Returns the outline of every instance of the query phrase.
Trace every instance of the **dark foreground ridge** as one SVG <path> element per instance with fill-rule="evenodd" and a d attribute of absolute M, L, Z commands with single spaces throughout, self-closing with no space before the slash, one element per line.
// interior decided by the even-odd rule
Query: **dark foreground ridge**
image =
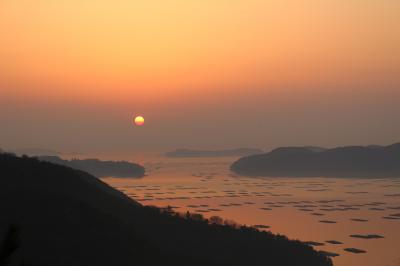
<path fill-rule="evenodd" d="M 129 162 L 121 161 L 103 161 L 96 159 L 86 159 L 80 160 L 76 159 L 70 160 L 64 160 L 59 157 L 55 156 L 38 156 L 39 160 L 45 161 L 66 166 L 87 172 L 95 176 L 100 177 L 143 177 L 145 174 L 145 168 L 141 165 Z"/>
<path fill-rule="evenodd" d="M 247 148 L 237 148 L 239 149 L 219 150 L 199 150 L 183 149 L 179 149 L 169 152 L 166 153 L 165 156 L 170 157 L 218 157 L 239 156 L 245 156 L 257 154 L 261 154 L 263 151 L 259 149 Z"/>
<path fill-rule="evenodd" d="M 16 233 L 7 233 L 10 224 L 16 225 L 19 230 L 18 234 L 19 244 L 15 249 L 15 240 L 5 241 L 5 248 L 0 247 L 0 251 L 9 250 L 5 254 L 13 253 L 7 259 L 14 265 L 38 265 L 42 266 L 93 265 L 103 266 L 145 265 L 149 266 L 174 265 L 215 266 L 219 265 L 240 266 L 256 266 L 261 265 L 288 266 L 298 265 L 311 266 L 332 266 L 331 260 L 299 241 L 292 241 L 283 236 L 273 234 L 244 226 L 238 227 L 222 224 L 213 224 L 197 215 L 183 215 L 150 207 L 143 206 L 89 174 L 78 170 L 26 157 L 21 158 L 0 153 L 0 211 L 0 246 L 3 239 L 8 239 Z"/>
<path fill-rule="evenodd" d="M 268 176 L 275 177 L 279 176 L 294 177 L 366 177 L 374 178 L 389 177 L 400 177 L 400 143 L 387 146 L 355 146 L 341 147 L 330 149 L 318 149 L 306 147 L 288 147 L 276 149 L 268 153 L 244 157 L 238 160 L 231 165 L 231 170 L 241 175 L 256 176 Z"/>

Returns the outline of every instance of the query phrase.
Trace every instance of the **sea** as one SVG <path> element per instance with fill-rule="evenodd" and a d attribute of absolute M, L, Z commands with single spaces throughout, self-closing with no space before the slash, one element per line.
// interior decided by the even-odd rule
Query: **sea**
<path fill-rule="evenodd" d="M 95 158 L 111 160 L 123 160 L 140 163 L 146 167 L 146 176 L 142 178 L 123 178 L 107 177 L 102 180 L 142 204 L 165 208 L 169 206 L 177 212 L 202 214 L 206 219 L 215 216 L 244 225 L 251 226 L 302 241 L 330 255 L 335 266 L 400 266 L 400 179 L 392 178 L 369 179 L 320 177 L 316 178 L 252 177 L 240 176 L 230 171 L 230 164 L 239 158 L 234 157 L 202 158 L 167 158 L 161 154 L 97 153 L 98 154 L 78 156 L 84 158 Z"/>

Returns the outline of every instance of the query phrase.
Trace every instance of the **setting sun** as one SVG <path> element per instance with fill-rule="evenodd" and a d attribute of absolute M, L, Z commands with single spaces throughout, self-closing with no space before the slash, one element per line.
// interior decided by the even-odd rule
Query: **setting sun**
<path fill-rule="evenodd" d="M 144 117 L 140 116 L 136 116 L 138 117 L 135 117 L 134 121 L 137 126 L 143 126 L 144 124 Z"/>

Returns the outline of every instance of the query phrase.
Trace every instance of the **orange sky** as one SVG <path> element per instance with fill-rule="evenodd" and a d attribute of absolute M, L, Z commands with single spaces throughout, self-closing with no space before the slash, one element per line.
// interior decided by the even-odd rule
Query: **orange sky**
<path fill-rule="evenodd" d="M 58 106 L 74 104 L 83 108 L 90 106 L 105 113 L 115 112 L 126 115 L 129 111 L 147 113 L 156 118 L 165 117 L 165 111 L 178 110 L 187 105 L 187 121 L 192 121 L 204 104 L 217 105 L 224 110 L 246 98 L 248 107 L 259 106 L 257 110 L 268 112 L 261 108 L 264 103 L 279 105 L 291 110 L 299 99 L 308 104 L 308 95 L 316 95 L 328 106 L 338 106 L 325 96 L 332 95 L 338 99 L 358 95 L 366 97 L 364 109 L 368 109 L 367 101 L 379 93 L 383 106 L 390 104 L 394 95 L 398 95 L 400 80 L 400 1 L 388 0 L 230 0 L 156 0 L 142 1 L 120 0 L 73 0 L 65 1 L 43 0 L 1 0 L 0 8 L 0 104 L 15 101 L 16 105 L 20 104 L 50 108 L 54 104 Z M 136 107 L 129 110 L 130 104 Z"/>

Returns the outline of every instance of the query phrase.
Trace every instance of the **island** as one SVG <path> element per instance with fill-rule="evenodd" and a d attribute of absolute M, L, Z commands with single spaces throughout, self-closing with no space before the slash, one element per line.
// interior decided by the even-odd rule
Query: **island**
<path fill-rule="evenodd" d="M 62 165 L 87 172 L 97 177 L 143 177 L 145 174 L 145 168 L 139 164 L 123 161 L 103 161 L 96 159 L 79 159 L 65 160 L 57 156 L 39 156 L 38 159 L 42 161 L 52 162 L 53 163 Z"/>
<path fill-rule="evenodd" d="M 61 154 L 60 152 L 48 149 L 38 148 L 24 148 L 22 149 L 17 149 L 9 151 L 20 156 L 24 155 L 33 156 L 60 156 Z"/>
<path fill-rule="evenodd" d="M 240 156 L 245 156 L 264 153 L 263 152 L 263 151 L 259 149 L 247 148 L 238 148 L 238 149 L 216 150 L 201 150 L 183 149 L 179 149 L 169 152 L 165 153 L 166 158 L 167 157 L 201 157 L 219 157 Z"/>
<path fill-rule="evenodd" d="M 126 266 L 130 265 L 167 266 L 171 265 L 215 266 L 220 265 L 239 266 L 243 265 L 252 266 L 274 265 L 281 266 L 303 265 L 312 266 L 332 266 L 332 261 L 323 252 L 319 252 L 302 242 L 251 227 L 241 226 L 226 222 L 221 219 L 205 219 L 199 214 L 177 213 L 169 208 L 163 209 L 143 206 L 121 192 L 114 189 L 97 178 L 83 171 L 25 156 L 19 157 L 8 154 L 0 154 L 0 207 L 2 214 L 0 221 L 0 253 L 3 255 L 0 260 L 9 260 L 12 265 L 39 265 L 43 266 L 92 265 L 102 266 L 117 265 Z"/>
<path fill-rule="evenodd" d="M 388 146 L 379 146 L 375 145 L 365 146 L 353 146 L 339 147 L 330 149 L 303 147 L 284 147 L 275 149 L 268 153 L 243 157 L 236 161 L 231 166 L 231 170 L 237 174 L 249 176 L 280 177 L 367 177 L 371 178 L 400 177 L 400 143 L 396 143 Z"/>

